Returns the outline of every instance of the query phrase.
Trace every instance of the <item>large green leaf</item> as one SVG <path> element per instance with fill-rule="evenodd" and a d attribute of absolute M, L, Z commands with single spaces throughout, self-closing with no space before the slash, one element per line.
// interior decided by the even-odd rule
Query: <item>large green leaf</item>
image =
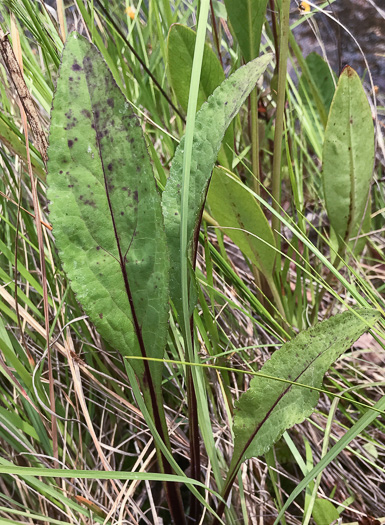
<path fill-rule="evenodd" d="M 246 62 L 252 60 L 258 56 L 261 39 L 262 29 L 265 19 L 266 8 L 268 0 L 225 0 L 225 4 L 230 21 L 240 47 L 243 56 Z"/>
<path fill-rule="evenodd" d="M 329 112 L 330 107 L 335 91 L 335 75 L 330 69 L 329 65 L 325 62 L 321 56 L 314 52 L 307 56 L 305 61 L 306 67 L 303 69 L 299 84 L 298 92 L 302 106 L 302 110 L 307 113 L 308 120 L 313 124 L 310 132 L 308 132 L 310 142 L 316 140 L 317 143 L 312 146 L 317 150 L 323 142 L 323 131 L 326 125 L 327 118 L 326 117 Z"/>
<path fill-rule="evenodd" d="M 207 187 L 225 131 L 247 97 L 266 68 L 271 59 L 271 54 L 256 59 L 240 68 L 217 88 L 197 114 L 194 133 L 189 194 L 188 231 L 188 237 L 190 244 L 205 200 Z M 184 137 L 177 149 L 171 166 L 170 175 L 163 193 L 162 202 L 168 246 L 170 251 L 171 269 L 173 277 L 170 282 L 170 295 L 178 311 L 182 311 L 180 249 L 181 190 L 182 184 L 184 141 Z"/>
<path fill-rule="evenodd" d="M 318 401 L 319 393 L 309 389 L 255 376 L 251 381 L 249 390 L 243 394 L 237 404 L 234 419 L 234 456 L 245 459 L 259 456 L 266 452 L 285 430 L 302 421 L 311 414 Z M 302 332 L 275 352 L 262 368 L 261 373 L 315 387 L 320 389 L 324 375 L 337 358 L 344 352 L 381 317 L 378 311 L 363 309 L 356 312 L 347 312 L 337 315 Z"/>
<path fill-rule="evenodd" d="M 190 87 L 192 66 L 196 39 L 196 32 L 189 28 L 180 24 L 173 24 L 169 30 L 167 46 L 167 53 L 169 76 L 172 87 L 182 108 L 186 113 L 188 104 Z M 199 88 L 197 106 L 198 111 L 201 106 L 219 85 L 225 80 L 225 76 L 219 60 L 209 45 L 205 42 Z"/>
<path fill-rule="evenodd" d="M 370 107 L 359 77 L 351 67 L 347 66 L 341 74 L 332 103 L 328 119 L 323 150 L 323 166 L 322 173 L 325 199 L 327 211 L 330 223 L 336 234 L 341 247 L 352 237 L 357 233 L 363 219 L 368 199 L 374 161 L 374 128 Z"/>
<path fill-rule="evenodd" d="M 259 376 L 252 378 L 249 388 L 240 398 L 236 405 L 233 428 L 234 434 L 234 451 L 223 495 L 226 500 L 241 463 L 246 459 L 263 455 L 280 438 L 285 430 L 302 421 L 313 412 L 319 398 L 319 391 Z M 354 312 L 349 311 L 335 316 L 300 333 L 274 353 L 261 369 L 259 373 L 320 389 L 325 374 L 332 364 L 365 332 L 379 319 L 381 313 L 370 309 L 361 309 Z M 223 511 L 221 504 L 217 514 L 221 515 Z"/>
<path fill-rule="evenodd" d="M 315 52 L 312 52 L 306 57 L 307 71 L 310 75 L 312 81 L 316 88 L 326 113 L 328 114 L 335 91 L 335 74 L 331 71 L 329 66 L 322 57 Z M 301 100 L 307 107 L 310 103 L 316 109 L 316 105 L 312 98 L 308 101 L 307 97 L 304 96 L 304 90 L 311 97 L 311 93 L 307 76 L 303 73 L 300 79 L 299 89 L 301 96 Z"/>
<path fill-rule="evenodd" d="M 221 169 L 215 167 L 207 198 L 212 215 L 224 232 L 261 271 L 265 275 L 272 275 L 275 261 L 275 239 L 268 222 L 258 203 L 247 189 Z"/>
<path fill-rule="evenodd" d="M 162 357 L 167 333 L 169 264 L 160 201 L 139 121 L 121 92 L 97 49 L 78 34 L 72 33 L 64 49 L 51 117 L 48 174 L 50 215 L 63 266 L 78 300 L 103 337 L 124 355 Z M 157 391 L 161 388 L 162 366 L 151 362 L 151 377 Z M 142 385 L 145 380 L 145 366 L 141 360 L 134 360 L 132 364 Z"/>
<path fill-rule="evenodd" d="M 187 113 L 193 60 L 196 41 L 196 32 L 189 28 L 180 24 L 173 24 L 170 29 L 168 37 L 167 54 L 169 76 L 171 84 L 178 100 L 184 111 Z M 197 103 L 197 111 L 213 92 L 225 79 L 225 75 L 218 58 L 209 45 L 205 42 L 202 64 Z M 233 155 L 231 149 L 225 146 L 219 153 L 219 162 L 231 168 Z M 224 144 L 229 144 L 233 149 L 234 135 L 231 125 L 227 130 L 224 137 Z"/>

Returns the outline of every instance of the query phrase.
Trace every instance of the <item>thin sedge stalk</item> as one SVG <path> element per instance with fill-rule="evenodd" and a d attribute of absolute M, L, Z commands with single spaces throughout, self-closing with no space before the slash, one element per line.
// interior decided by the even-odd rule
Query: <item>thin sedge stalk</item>
<path fill-rule="evenodd" d="M 278 214 L 280 210 L 281 194 L 281 169 L 282 147 L 283 128 L 284 110 L 286 94 L 286 81 L 287 69 L 288 47 L 288 41 L 290 29 L 289 24 L 290 0 L 283 0 L 281 10 L 279 63 L 278 74 L 277 101 L 274 141 L 274 149 L 272 179 L 272 185 L 273 207 Z M 272 227 L 274 232 L 277 248 L 280 249 L 280 221 L 278 216 L 274 215 L 272 219 Z M 278 271 L 280 268 L 280 264 L 278 264 Z"/>

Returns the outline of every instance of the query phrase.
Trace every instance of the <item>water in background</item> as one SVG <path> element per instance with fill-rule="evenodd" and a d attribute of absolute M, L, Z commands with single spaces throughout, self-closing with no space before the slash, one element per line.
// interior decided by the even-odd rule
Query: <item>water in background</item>
<path fill-rule="evenodd" d="M 344 26 L 351 32 L 364 52 L 372 74 L 374 85 L 378 86 L 380 92 L 385 94 L 385 0 L 336 0 L 332 5 L 333 12 Z M 323 13 L 316 13 L 313 19 L 316 23 L 329 61 L 334 71 L 339 75 L 337 28 L 337 24 Z M 357 45 L 344 28 L 340 26 L 340 36 L 342 60 L 342 66 L 348 64 L 356 70 L 361 77 L 365 74 L 366 68 L 364 60 Z M 313 50 L 322 56 L 322 52 L 309 22 L 306 21 L 294 29 L 294 34 L 303 51 L 305 56 Z M 294 9 L 290 19 L 292 24 L 301 16 Z M 365 83 L 369 88 L 369 77 L 365 75 Z M 312 0 L 312 3 L 319 4 L 318 0 Z"/>

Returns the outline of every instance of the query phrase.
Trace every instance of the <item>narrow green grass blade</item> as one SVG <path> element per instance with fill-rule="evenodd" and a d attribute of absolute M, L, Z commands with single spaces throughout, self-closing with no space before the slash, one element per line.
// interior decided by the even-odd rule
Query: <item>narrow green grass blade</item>
<path fill-rule="evenodd" d="M 342 450 L 348 446 L 350 442 L 358 436 L 362 432 L 378 417 L 378 413 L 371 410 L 368 410 L 338 441 L 319 462 L 303 479 L 292 492 L 279 513 L 273 525 L 278 525 L 284 513 L 290 505 L 303 490 L 335 459 Z M 385 408 L 385 395 L 375 404 L 373 408 L 383 411 Z"/>

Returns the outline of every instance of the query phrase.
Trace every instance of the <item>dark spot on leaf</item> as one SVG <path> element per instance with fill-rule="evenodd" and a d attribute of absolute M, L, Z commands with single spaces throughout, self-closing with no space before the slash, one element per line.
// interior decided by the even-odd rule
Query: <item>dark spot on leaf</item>
<path fill-rule="evenodd" d="M 126 187 L 122 187 L 122 191 L 126 191 L 129 189 Z"/>
<path fill-rule="evenodd" d="M 80 195 L 79 198 L 81 201 L 83 199 L 83 195 Z"/>
<path fill-rule="evenodd" d="M 124 212 L 123 211 L 119 214 L 122 216 L 124 216 Z"/>
<path fill-rule="evenodd" d="M 108 106 L 112 108 L 114 107 L 114 99 L 112 98 L 108 98 L 107 101 Z"/>
<path fill-rule="evenodd" d="M 67 186 L 69 187 L 67 188 L 70 188 L 75 187 L 73 186 L 75 185 L 71 184 Z"/>
<path fill-rule="evenodd" d="M 132 144 L 134 142 L 134 138 L 132 138 L 128 141 Z"/>
<path fill-rule="evenodd" d="M 73 62 L 72 69 L 74 71 L 81 71 L 82 69 L 82 68 L 79 64 L 75 62 L 74 64 Z"/>
<path fill-rule="evenodd" d="M 91 118 L 91 114 L 89 110 L 85 109 L 84 109 L 80 112 L 87 118 Z"/>
<path fill-rule="evenodd" d="M 74 140 L 76 141 L 74 142 L 78 141 L 78 139 L 76 136 Z"/>
<path fill-rule="evenodd" d="M 63 172 L 63 170 L 60 170 L 59 173 L 62 174 Z"/>
<path fill-rule="evenodd" d="M 133 197 L 136 203 L 137 201 L 138 203 L 138 192 L 136 189 L 133 193 Z"/>
<path fill-rule="evenodd" d="M 175 212 L 175 216 L 178 216 L 178 212 Z"/>
<path fill-rule="evenodd" d="M 69 77 L 69 81 L 73 81 L 73 77 Z"/>
<path fill-rule="evenodd" d="M 73 140 L 68 140 L 68 147 L 71 148 L 73 146 L 74 142 Z"/>
<path fill-rule="evenodd" d="M 103 317 L 103 313 L 100 313 L 99 316 L 100 319 L 104 318 Z"/>
<path fill-rule="evenodd" d="M 112 171 L 113 167 L 112 163 L 109 163 L 107 167 L 109 171 Z"/>
<path fill-rule="evenodd" d="M 85 200 L 84 203 L 86 205 L 88 205 L 92 207 L 96 207 L 96 205 L 95 201 L 89 200 Z"/>
<path fill-rule="evenodd" d="M 141 171 L 141 167 L 139 166 L 137 166 L 136 171 L 139 172 Z"/>
<path fill-rule="evenodd" d="M 99 109 L 98 111 L 97 109 L 94 113 L 96 119 L 99 119 L 100 115 Z"/>

